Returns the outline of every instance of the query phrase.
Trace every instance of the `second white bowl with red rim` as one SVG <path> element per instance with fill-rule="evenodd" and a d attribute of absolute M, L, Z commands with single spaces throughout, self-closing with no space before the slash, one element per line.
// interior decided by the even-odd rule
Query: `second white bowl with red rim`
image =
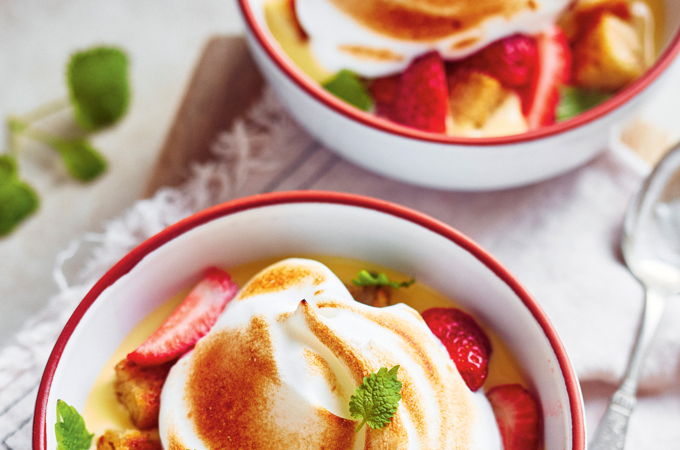
<path fill-rule="evenodd" d="M 76 309 L 60 336 L 47 364 L 39 390 L 34 419 L 34 450 L 56 448 L 54 432 L 56 399 L 63 399 L 81 409 L 88 396 L 90 388 L 104 364 L 137 323 L 169 298 L 196 280 L 205 268 L 213 265 L 228 267 L 269 258 L 296 255 L 332 255 L 369 261 L 414 275 L 418 280 L 456 301 L 495 331 L 515 355 L 529 382 L 539 397 L 543 411 L 546 448 L 583 450 L 585 434 L 582 400 L 578 382 L 556 332 L 534 299 L 495 259 L 463 235 L 443 223 L 412 210 L 376 199 L 332 192 L 284 192 L 251 197 L 226 203 L 194 215 L 168 228 L 135 248 L 101 278 Z"/>
<path fill-rule="evenodd" d="M 323 144 L 359 166 L 399 180 L 433 188 L 464 190 L 489 190 L 515 187 L 551 178 L 585 163 L 609 146 L 611 128 L 632 116 L 639 105 L 652 95 L 661 95 L 670 65 L 680 50 L 680 7 L 672 0 L 665 0 L 664 47 L 655 64 L 640 78 L 600 105 L 570 120 L 518 135 L 488 138 L 460 138 L 423 132 L 394 123 L 356 109 L 333 96 L 299 70 L 284 53 L 269 31 L 264 16 L 264 0 L 239 0 L 249 45 L 259 67 L 282 102 L 294 118 Z"/>

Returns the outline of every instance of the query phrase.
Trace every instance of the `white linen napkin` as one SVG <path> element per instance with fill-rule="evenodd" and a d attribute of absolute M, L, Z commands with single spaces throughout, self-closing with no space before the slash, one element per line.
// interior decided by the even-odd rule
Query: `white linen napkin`
<path fill-rule="evenodd" d="M 23 329 L 10 346 L 0 350 L 0 443 L 17 450 L 30 447 L 30 421 L 37 382 L 48 353 L 61 326 L 84 293 L 103 272 L 139 242 L 193 212 L 238 196 L 274 190 L 313 189 L 348 191 L 401 203 L 429 214 L 463 231 L 501 260 L 531 292 L 546 311 L 561 336 L 585 390 L 590 431 L 594 429 L 606 399 L 624 369 L 642 306 L 642 290 L 620 262 L 617 247 L 620 225 L 627 203 L 647 170 L 642 163 L 632 163 L 619 152 L 606 152 L 583 168 L 541 184 L 495 193 L 452 193 L 409 186 L 367 172 L 344 161 L 317 144 L 291 120 L 269 91 L 261 101 L 228 131 L 222 134 L 214 145 L 215 161 L 194 167 L 189 181 L 179 188 L 161 189 L 153 198 L 139 201 L 118 219 L 109 223 L 101 233 L 88 235 L 65 251 L 54 276 L 63 288 L 44 311 Z M 680 302 L 672 302 L 646 366 L 642 398 L 631 423 L 627 449 L 675 449 L 680 439 L 680 329 L 673 325 L 680 320 Z M 62 263 L 77 250 L 87 255 L 69 283 L 63 275 Z"/>

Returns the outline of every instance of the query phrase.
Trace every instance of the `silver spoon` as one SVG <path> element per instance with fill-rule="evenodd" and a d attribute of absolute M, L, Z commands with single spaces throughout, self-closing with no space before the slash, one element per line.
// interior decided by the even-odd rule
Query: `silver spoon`
<path fill-rule="evenodd" d="M 666 299 L 680 291 L 680 142 L 667 153 L 648 178 L 630 204 L 625 217 L 621 248 L 626 265 L 643 286 L 645 290 L 645 306 L 636 341 L 622 383 L 614 394 L 589 446 L 589 450 L 623 450 L 630 416 L 636 403 L 636 393 L 642 367 L 664 311 Z"/>

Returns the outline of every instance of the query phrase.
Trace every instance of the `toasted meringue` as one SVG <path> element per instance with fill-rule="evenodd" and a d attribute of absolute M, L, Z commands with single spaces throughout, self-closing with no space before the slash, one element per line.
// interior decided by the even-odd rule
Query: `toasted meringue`
<path fill-rule="evenodd" d="M 313 54 L 325 68 L 332 71 L 349 69 L 365 77 L 376 77 L 401 72 L 415 57 L 436 49 L 445 59 L 458 59 L 466 56 L 496 40 L 517 33 L 533 34 L 555 23 L 558 15 L 570 4 L 570 0 L 296 0 L 296 9 L 299 21 L 309 37 Z"/>
<path fill-rule="evenodd" d="M 402 303 L 379 309 L 356 302 L 339 279 L 322 263 L 304 259 L 287 259 L 266 268 L 252 278 L 227 308 L 209 334 L 173 367 L 161 393 L 160 432 L 165 449 L 245 448 L 258 449 L 287 448 L 398 449 L 501 449 L 500 437 L 492 411 L 483 393 L 471 393 L 457 371 L 447 352 L 416 311 Z M 385 428 L 375 431 L 365 427 L 355 433 L 356 423 L 349 414 L 349 399 L 364 377 L 380 368 L 400 365 L 398 376 L 403 383 L 402 396 L 397 412 Z"/>

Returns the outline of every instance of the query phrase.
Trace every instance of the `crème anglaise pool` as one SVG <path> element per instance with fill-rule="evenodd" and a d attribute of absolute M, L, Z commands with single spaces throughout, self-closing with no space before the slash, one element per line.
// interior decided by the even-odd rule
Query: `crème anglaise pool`
<path fill-rule="evenodd" d="M 451 355 L 450 343 L 441 340 L 431 321 L 425 321 L 418 311 L 404 303 L 396 303 L 397 298 L 422 309 L 449 311 L 452 303 L 419 284 L 394 291 L 386 306 L 377 307 L 357 301 L 340 278 L 348 281 L 367 264 L 338 258 L 322 258 L 329 266 L 312 259 L 290 258 L 264 267 L 260 264 L 229 271 L 237 282 L 247 280 L 204 336 L 177 360 L 148 362 L 130 357 L 146 345 L 123 357 L 146 338 L 168 312 L 167 307 L 125 342 L 101 375 L 84 410 L 86 423 L 99 435 L 98 448 L 111 450 L 136 441 L 139 448 L 158 449 L 278 448 L 403 449 L 502 449 L 507 437 L 502 436 L 494 413 L 498 407 L 492 392 L 511 383 L 527 385 L 509 352 L 492 332 L 484 331 L 492 348 L 488 377 L 481 388 L 472 389 Z M 374 429 L 366 425 L 357 430 L 358 420 L 350 413 L 350 401 L 366 376 L 397 365 L 401 386 L 399 403 L 385 427 Z M 144 388 L 152 385 L 160 380 L 158 405 L 146 405 Z M 138 409 L 148 408 L 153 420 L 140 427 Z M 111 407 L 116 391 L 122 404 Z M 391 279 L 404 277 L 387 271 Z M 371 286 L 368 291 L 384 288 Z"/>

